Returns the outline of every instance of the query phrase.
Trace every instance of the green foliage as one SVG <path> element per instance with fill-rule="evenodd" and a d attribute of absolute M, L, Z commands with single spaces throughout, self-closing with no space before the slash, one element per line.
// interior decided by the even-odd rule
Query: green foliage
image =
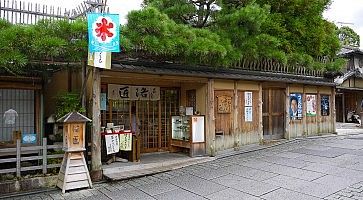
<path fill-rule="evenodd" d="M 355 47 L 359 47 L 360 45 L 360 37 L 354 30 L 349 27 L 345 26 L 342 27 L 337 30 L 337 32 L 338 36 L 341 43 L 343 45 Z"/>
<path fill-rule="evenodd" d="M 14 75 L 25 74 L 29 68 L 29 62 L 34 60 L 43 61 L 59 61 L 66 62 L 81 61 L 87 59 L 87 25 L 85 21 L 75 21 L 71 23 L 63 20 L 53 21 L 44 20 L 39 22 L 35 25 L 13 25 L 3 20 L 0 20 L 0 70 Z"/>
<path fill-rule="evenodd" d="M 177 24 L 166 15 L 161 13 L 156 8 L 148 7 L 146 9 L 139 11 L 133 11 L 128 14 L 128 24 L 123 32 L 137 51 L 141 51 L 150 56 L 154 56 L 163 59 L 177 60 L 191 63 L 206 64 L 220 64 L 224 62 L 228 51 L 231 47 L 227 42 L 227 44 L 222 40 L 218 34 L 206 29 L 202 29 L 192 28 L 182 24 Z"/>
<path fill-rule="evenodd" d="M 83 113 L 85 112 L 85 108 L 81 106 L 81 101 L 78 93 L 61 93 L 57 95 L 56 100 L 56 106 L 55 115 L 57 120 L 70 112 L 78 111 L 77 112 Z"/>

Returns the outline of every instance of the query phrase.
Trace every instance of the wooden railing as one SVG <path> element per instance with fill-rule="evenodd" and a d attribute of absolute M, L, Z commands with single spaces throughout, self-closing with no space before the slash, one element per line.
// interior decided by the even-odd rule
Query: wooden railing
<path fill-rule="evenodd" d="M 17 155 L 11 158 L 6 158 L 0 159 L 0 164 L 9 163 L 16 163 L 16 168 L 0 169 L 0 174 L 11 173 L 16 173 L 16 177 L 21 177 L 21 172 L 36 170 L 42 170 L 42 174 L 47 174 L 48 169 L 60 167 L 61 163 L 53 164 L 48 164 L 46 160 L 53 158 L 62 158 L 65 154 L 56 154 L 48 155 L 48 150 L 53 149 L 61 149 L 63 145 L 47 145 L 47 139 L 43 137 L 43 145 L 39 146 L 30 146 L 26 147 L 21 145 L 21 141 L 18 139 L 16 143 L 16 148 L 6 148 L 0 149 L 0 155 Z M 38 161 L 42 160 L 41 164 L 33 165 L 33 166 L 22 167 L 20 162 L 27 161 Z M 24 154 L 29 154 L 29 152 L 38 152 L 33 154 L 39 154 L 32 156 L 24 156 Z"/>

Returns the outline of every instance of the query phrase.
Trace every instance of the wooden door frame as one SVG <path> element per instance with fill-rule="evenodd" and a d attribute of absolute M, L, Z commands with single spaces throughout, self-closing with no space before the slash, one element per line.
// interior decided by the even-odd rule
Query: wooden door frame
<path fill-rule="evenodd" d="M 285 134 L 284 132 L 280 134 L 273 134 L 273 117 L 276 116 L 282 116 L 282 118 L 285 119 L 285 114 L 286 116 L 285 110 L 283 110 L 280 112 L 271 112 L 273 111 L 272 102 L 272 91 L 275 90 L 280 90 L 282 91 L 284 95 L 286 95 L 286 91 L 284 88 L 278 87 L 266 87 L 262 88 L 262 94 L 264 91 L 268 91 L 268 112 L 262 112 L 262 120 L 267 117 L 268 119 L 268 134 L 265 135 L 264 130 L 265 130 L 263 127 L 263 134 L 262 132 L 263 139 L 268 140 L 283 139 Z M 282 130 L 285 130 L 286 126 L 286 121 L 284 120 Z M 283 102 L 283 108 L 285 108 L 285 102 Z M 264 124 L 263 121 L 262 124 Z M 263 99 L 263 94 L 262 97 Z M 267 102 L 262 102 L 265 103 Z"/>

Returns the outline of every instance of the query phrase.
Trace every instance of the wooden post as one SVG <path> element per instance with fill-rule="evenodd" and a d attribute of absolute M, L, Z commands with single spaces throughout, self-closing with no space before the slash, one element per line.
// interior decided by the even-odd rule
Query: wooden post
<path fill-rule="evenodd" d="M 336 91 L 334 87 L 332 87 L 332 93 L 331 91 L 332 95 L 331 94 L 332 98 L 332 105 L 330 105 L 330 108 L 332 112 L 332 128 L 334 133 L 336 133 L 336 112 L 335 101 Z M 343 122 L 345 117 L 343 113 L 343 118 L 344 116 L 343 120 Z M 343 109 L 344 111 L 344 106 Z M 342 94 L 344 95 L 344 93 Z M 344 96 L 342 97 L 344 98 Z M 344 103 L 344 100 L 343 101 Z"/>
<path fill-rule="evenodd" d="M 102 173 L 101 152 L 101 142 L 100 127 L 101 123 L 100 118 L 100 72 L 98 68 L 94 67 L 93 70 L 93 80 L 92 109 L 92 144 L 91 157 L 92 155 L 91 164 L 91 176 L 93 180 L 101 180 L 102 178 Z"/>
<path fill-rule="evenodd" d="M 290 107 L 290 86 L 291 85 L 287 84 L 286 91 L 286 105 L 285 114 L 286 118 L 285 131 L 285 139 L 291 140 L 290 139 L 290 115 L 289 111 Z"/>
<path fill-rule="evenodd" d="M 302 96 L 303 100 L 303 116 L 302 120 L 303 126 L 303 137 L 307 137 L 307 116 L 306 118 L 307 109 L 306 94 L 305 85 L 303 85 L 303 98 Z"/>
<path fill-rule="evenodd" d="M 317 106 L 316 111 L 317 112 L 316 115 L 317 120 L 316 118 L 317 127 L 318 131 L 317 129 L 317 135 L 321 135 L 322 130 L 321 125 L 322 118 L 321 115 L 321 106 Z M 321 104 L 320 91 L 318 86 L 317 89 L 317 93 L 316 97 L 317 95 L 316 102 L 317 100 L 316 104 L 317 103 L 316 105 L 320 105 Z"/>
<path fill-rule="evenodd" d="M 263 141 L 263 92 L 262 83 L 259 83 L 259 95 L 258 106 L 259 122 L 258 133 L 259 131 L 259 141 L 262 145 Z"/>
<path fill-rule="evenodd" d="M 233 105 L 233 123 L 232 125 L 233 127 L 234 143 L 235 150 L 239 150 L 238 149 L 240 145 L 238 129 L 238 98 L 237 81 L 234 81 L 234 89 L 233 100 L 234 98 Z"/>
<path fill-rule="evenodd" d="M 16 142 L 16 173 L 17 177 L 21 177 L 21 143 L 20 139 L 17 139 Z"/>
<path fill-rule="evenodd" d="M 42 156 L 43 166 L 42 164 L 43 169 L 41 170 L 43 170 L 43 174 L 46 174 L 47 172 L 47 138 L 43 138 L 42 152 Z"/>
<path fill-rule="evenodd" d="M 343 91 L 342 96 L 342 109 L 343 119 L 343 123 L 347 122 L 346 121 L 346 118 L 345 111 L 346 113 L 345 108 L 345 94 Z M 332 106 L 331 104 L 330 106 Z"/>
<path fill-rule="evenodd" d="M 207 112 L 206 121 L 207 119 L 206 125 L 207 123 L 206 132 L 206 138 L 207 154 L 211 155 L 215 155 L 216 148 L 215 145 L 214 140 L 215 142 L 215 125 L 214 106 L 214 81 L 213 79 L 209 79 L 207 85 L 207 99 L 206 97 Z"/>

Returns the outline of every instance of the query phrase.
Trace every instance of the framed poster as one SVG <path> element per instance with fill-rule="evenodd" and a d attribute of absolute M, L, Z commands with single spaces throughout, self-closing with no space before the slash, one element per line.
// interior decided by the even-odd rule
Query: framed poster
<path fill-rule="evenodd" d="M 316 106 L 316 95 L 314 95 L 308 94 L 310 95 L 306 95 L 306 104 L 307 108 L 305 109 L 307 109 L 306 114 L 308 116 L 316 116 L 317 107 Z"/>
<path fill-rule="evenodd" d="M 289 112 L 290 114 L 290 118 L 293 120 L 298 120 L 302 119 L 302 94 L 300 93 L 291 93 L 290 96 L 290 108 Z"/>
<path fill-rule="evenodd" d="M 321 98 L 321 115 L 324 116 L 329 116 L 330 114 L 330 99 L 328 95 L 322 95 Z"/>

